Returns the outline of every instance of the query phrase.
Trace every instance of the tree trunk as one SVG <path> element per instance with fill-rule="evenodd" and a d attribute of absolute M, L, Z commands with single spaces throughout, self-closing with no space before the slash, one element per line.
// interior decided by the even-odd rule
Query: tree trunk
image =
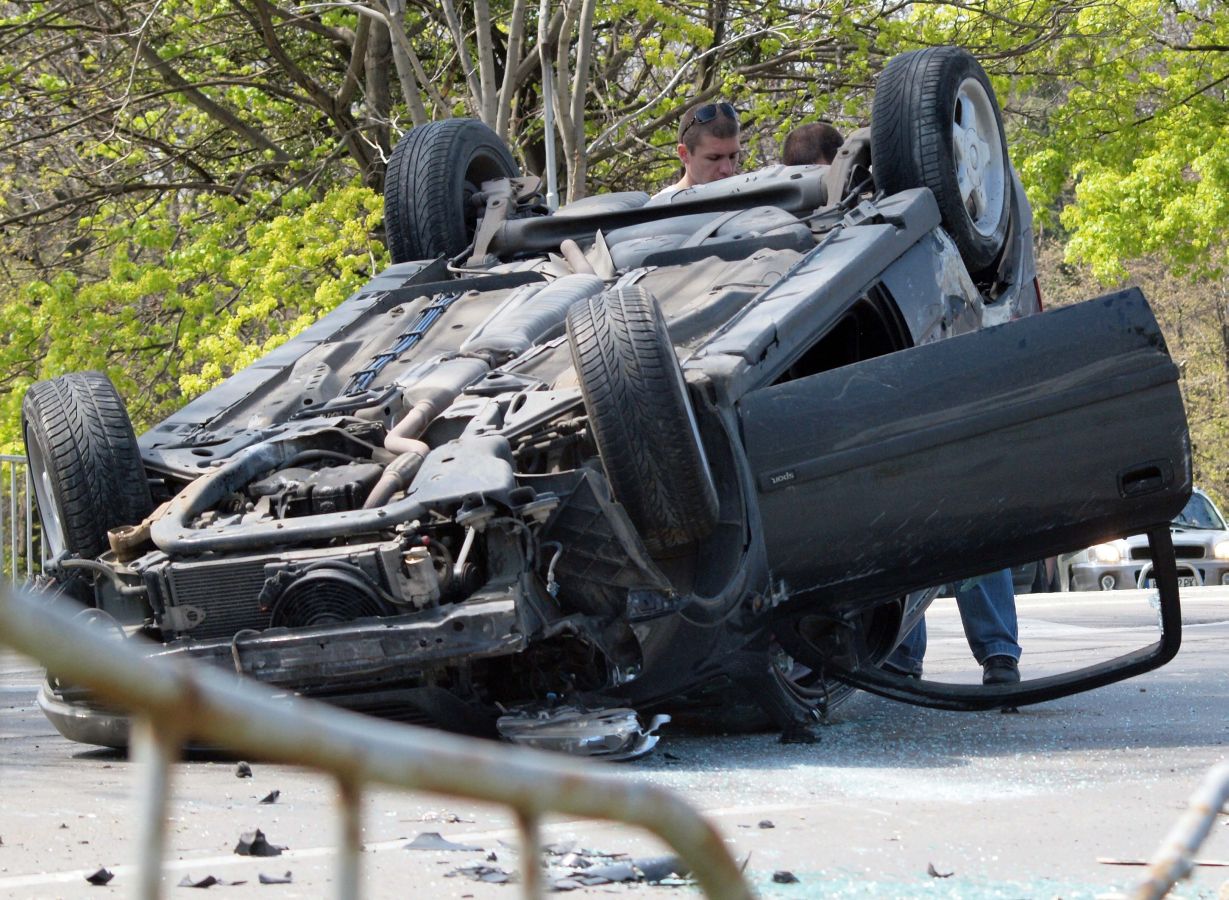
<path fill-rule="evenodd" d="M 390 135 L 391 89 L 388 75 L 393 66 L 393 56 L 391 36 L 386 26 L 378 24 L 372 30 L 368 41 L 365 68 L 365 101 L 368 123 L 367 130 L 378 147 L 380 160 L 379 171 L 380 190 L 382 188 L 384 166 L 391 150 Z"/>

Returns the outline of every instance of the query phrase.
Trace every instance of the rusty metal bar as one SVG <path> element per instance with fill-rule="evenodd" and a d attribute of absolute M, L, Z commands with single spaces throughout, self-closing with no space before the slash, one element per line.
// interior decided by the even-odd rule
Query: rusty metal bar
<path fill-rule="evenodd" d="M 521 875 L 523 886 L 523 896 L 529 900 L 541 900 L 543 893 L 543 866 L 541 840 L 540 821 L 538 816 L 518 809 L 516 814 L 521 846 L 520 855 Z"/>
<path fill-rule="evenodd" d="M 361 874 L 362 830 L 361 826 L 362 788 L 358 782 L 348 778 L 337 778 L 342 818 L 338 866 L 337 891 L 336 896 L 341 900 L 358 897 L 361 893 Z"/>
<path fill-rule="evenodd" d="M 143 769 L 144 778 L 138 801 L 140 858 L 136 896 L 142 900 L 157 900 L 161 895 L 162 861 L 165 855 L 172 766 L 180 755 L 180 745 L 173 735 L 178 732 L 159 729 L 151 719 L 140 715 L 133 723 L 131 733 L 132 757 Z"/>
<path fill-rule="evenodd" d="M 103 700 L 141 713 L 161 732 L 278 762 L 309 766 L 357 783 L 375 783 L 503 804 L 535 823 L 547 812 L 621 822 L 652 831 L 676 852 L 708 896 L 720 900 L 745 900 L 754 896 L 717 830 L 677 794 L 665 788 L 633 782 L 601 767 L 528 748 L 498 744 L 371 718 L 313 701 L 276 695 L 272 688 L 208 666 L 193 666 L 141 655 L 137 640 L 109 641 L 75 615 L 81 608 L 67 600 L 53 601 L 21 591 L 0 589 L 0 639 L 72 682 L 89 686 Z M 538 862 L 541 856 L 527 845 L 524 855 Z"/>
<path fill-rule="evenodd" d="M 1190 873 L 1194 865 L 1194 855 L 1207 837 L 1221 811 L 1229 800 L 1229 763 L 1222 762 L 1211 768 L 1189 800 L 1188 808 L 1174 825 L 1149 863 L 1145 877 L 1133 887 L 1129 895 L 1132 900 L 1158 900 L 1166 895 L 1175 884 Z"/>

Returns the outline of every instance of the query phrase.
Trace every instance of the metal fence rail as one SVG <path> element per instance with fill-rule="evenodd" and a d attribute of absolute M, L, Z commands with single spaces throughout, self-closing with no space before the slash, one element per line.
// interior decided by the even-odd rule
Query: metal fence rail
<path fill-rule="evenodd" d="M 1160 900 L 1182 879 L 1189 875 L 1195 864 L 1194 855 L 1207 837 L 1229 799 L 1229 763 L 1222 762 L 1211 768 L 1189 800 L 1188 808 L 1172 828 L 1149 863 L 1146 875 L 1131 889 L 1130 900 Z"/>
<path fill-rule="evenodd" d="M 544 813 L 557 812 L 636 825 L 656 834 L 676 852 L 710 898 L 744 900 L 753 895 L 716 829 L 679 797 L 665 788 L 632 782 L 619 775 L 554 754 L 446 734 L 427 729 L 377 720 L 308 700 L 276 698 L 271 688 L 207 666 L 193 666 L 142 656 L 131 641 L 116 641 L 81 619 L 79 606 L 0 585 L 0 640 L 75 683 L 88 685 L 100 698 L 137 713 L 132 734 L 134 757 L 144 762 L 138 896 L 152 900 L 160 895 L 172 766 L 188 739 L 272 761 L 307 766 L 329 772 L 338 783 L 345 838 L 339 852 L 337 897 L 350 899 L 360 896 L 360 805 L 364 788 L 372 783 L 501 803 L 514 809 L 521 834 L 521 878 L 525 896 L 539 898 L 544 888 L 539 824 Z"/>
<path fill-rule="evenodd" d="M 42 570 L 41 543 L 36 537 L 36 513 L 27 460 L 23 455 L 0 454 L 0 558 L 3 564 L 0 568 L 0 577 L 15 585 L 29 581 Z"/>

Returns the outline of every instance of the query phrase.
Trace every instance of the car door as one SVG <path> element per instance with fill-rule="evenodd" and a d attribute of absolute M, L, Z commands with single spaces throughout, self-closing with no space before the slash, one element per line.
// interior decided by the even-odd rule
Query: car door
<path fill-rule="evenodd" d="M 754 476 L 760 523 L 773 576 L 797 602 L 821 604 L 834 610 L 1036 559 L 1166 522 L 1181 509 L 1191 489 L 1189 438 L 1174 365 L 1143 293 L 1133 289 L 969 334 L 758 388 L 739 400 L 745 450 Z"/>

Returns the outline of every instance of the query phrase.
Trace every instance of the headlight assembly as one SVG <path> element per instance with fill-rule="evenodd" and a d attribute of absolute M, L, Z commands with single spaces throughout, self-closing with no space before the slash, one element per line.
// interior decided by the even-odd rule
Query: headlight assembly
<path fill-rule="evenodd" d="M 1094 561 L 1104 563 L 1116 563 L 1121 561 L 1122 557 L 1121 553 L 1117 546 L 1110 544 L 1098 544 L 1090 548 L 1090 555 Z"/>

